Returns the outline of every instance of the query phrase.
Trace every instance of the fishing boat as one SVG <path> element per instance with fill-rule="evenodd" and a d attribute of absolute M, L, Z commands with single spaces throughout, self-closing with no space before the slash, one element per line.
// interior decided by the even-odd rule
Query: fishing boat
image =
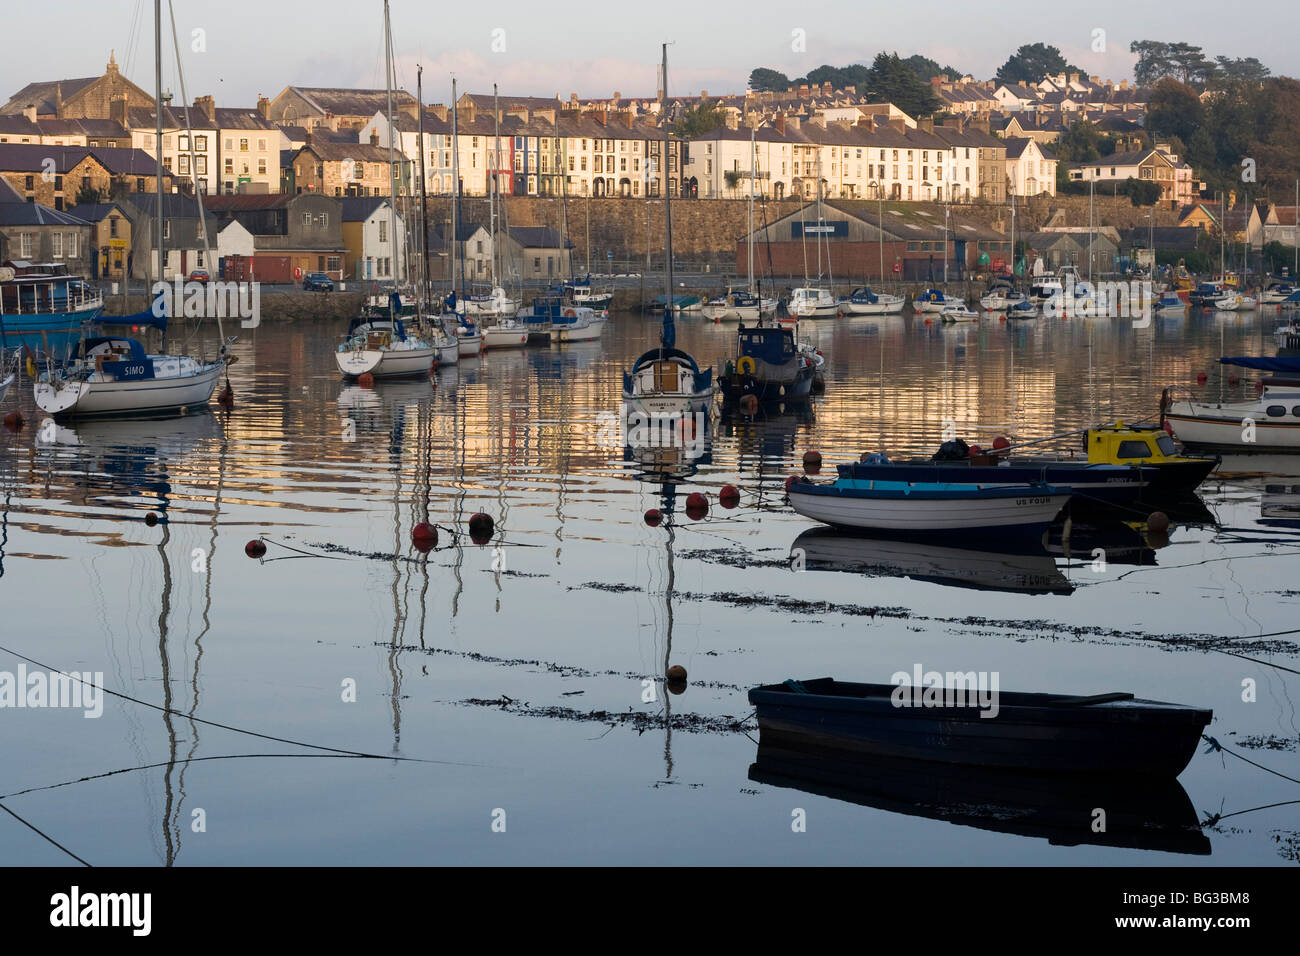
<path fill-rule="evenodd" d="M 793 289 L 787 308 L 790 315 L 802 319 L 812 319 L 835 318 L 839 313 L 839 304 L 829 290 L 816 287 L 802 287 Z"/>
<path fill-rule="evenodd" d="M 1231 292 L 1209 303 L 1212 308 L 1218 311 L 1248 311 L 1256 309 L 1259 304 L 1258 300 L 1250 296 L 1235 292 Z"/>
<path fill-rule="evenodd" d="M 1171 290 L 1166 290 L 1159 298 L 1156 302 L 1154 308 L 1159 313 L 1182 313 L 1187 310 L 1188 306 L 1179 295 Z"/>
<path fill-rule="evenodd" d="M 742 326 L 738 328 L 735 357 L 726 363 L 720 382 L 724 402 L 730 404 L 752 395 L 760 402 L 785 402 L 806 401 L 811 395 L 814 377 L 814 360 L 800 352 L 793 330 L 779 326 Z"/>
<path fill-rule="evenodd" d="M 1146 492 L 1191 491 L 1198 487 L 1220 462 L 1218 457 L 1187 456 L 1179 454 L 1174 441 L 1163 427 L 1132 425 L 1117 421 L 1086 430 L 1084 442 L 1089 463 L 1111 465 L 1141 465 Z"/>
<path fill-rule="evenodd" d="M 935 288 L 928 288 L 913 300 L 913 311 L 919 313 L 938 314 L 950 308 L 958 308 L 965 309 L 964 300 L 958 297 L 948 297 L 942 290 Z"/>
<path fill-rule="evenodd" d="M 840 299 L 838 304 L 842 314 L 851 315 L 877 315 L 901 313 L 906 304 L 905 297 L 873 292 L 869 287 L 860 287 L 854 289 L 850 295 Z"/>
<path fill-rule="evenodd" d="M 584 307 L 599 312 L 606 310 L 612 302 L 614 293 L 612 289 L 604 290 L 597 290 L 593 288 L 591 274 L 579 279 L 572 279 L 563 283 L 563 298 L 566 304 L 575 307 Z"/>
<path fill-rule="evenodd" d="M 976 688 L 920 686 L 924 678 L 917 672 L 914 684 L 867 684 L 823 678 L 766 685 L 751 689 L 748 696 L 757 713 L 761 743 L 790 741 L 844 754 L 935 762 L 984 769 L 1000 769 L 1099 776 L 1124 774 L 1175 779 L 1189 763 L 1213 714 L 1210 710 L 1145 699 L 1123 692 L 1081 696 L 995 691 L 986 706 L 978 705 Z"/>
<path fill-rule="evenodd" d="M 977 483 L 927 482 L 918 475 L 916 479 L 878 480 L 839 476 L 833 484 L 815 483 L 805 479 L 792 482 L 787 490 L 791 506 L 797 513 L 832 526 L 914 534 L 999 531 L 1042 532 L 1070 499 L 1070 492 L 1043 483 L 982 485 Z"/>
<path fill-rule="evenodd" d="M 1262 394 L 1254 401 L 1230 403 L 1211 403 L 1188 401 L 1168 401 L 1162 417 L 1170 426 L 1176 438 L 1186 446 L 1240 453 L 1275 452 L 1300 452 L 1300 375 L 1286 377 L 1272 376 L 1262 379 Z"/>
<path fill-rule="evenodd" d="M 980 313 L 967 307 L 958 301 L 956 304 L 949 304 L 938 313 L 941 321 L 945 323 L 976 322 L 980 319 Z"/>
<path fill-rule="evenodd" d="M 626 409 L 651 418 L 676 417 L 680 419 L 703 412 L 712 412 L 715 393 L 712 369 L 702 370 L 694 357 L 675 347 L 675 321 L 672 307 L 673 268 L 671 199 L 666 193 L 664 202 L 666 266 L 662 316 L 659 347 L 643 353 L 623 376 L 622 400 Z M 667 106 L 667 43 L 662 46 L 662 106 Z M 664 149 L 667 154 L 668 129 L 664 126 Z"/>
<path fill-rule="evenodd" d="M 842 478 L 868 482 L 898 482 L 920 485 L 977 485 L 981 487 L 1049 485 L 1056 490 L 1077 496 L 1080 507 L 1092 503 L 1123 504 L 1140 501 L 1144 489 L 1155 479 L 1156 469 L 1141 462 L 1121 464 L 1097 463 L 1054 458 L 1006 458 L 1000 455 L 956 456 L 949 458 L 891 460 L 880 454 L 873 454 L 856 463 L 837 466 L 837 472 Z M 965 444 L 956 440 L 945 444 L 944 449 Z"/>
<path fill-rule="evenodd" d="M 600 337 L 604 324 L 593 309 L 585 307 L 565 307 L 552 317 L 552 340 L 562 343 L 593 341 Z"/>
<path fill-rule="evenodd" d="M 1022 771 L 822 751 L 799 740 L 773 740 L 770 734 L 761 739 L 747 777 L 756 784 L 791 789 L 855 805 L 997 833 L 1047 841 L 1054 846 L 1089 845 L 1209 856 L 1212 845 L 1186 792 L 1176 779 L 1129 774 L 1081 775 Z M 1106 808 L 1106 827 L 1098 828 L 1091 825 L 1096 807 Z"/>
<path fill-rule="evenodd" d="M 826 361 L 823 351 L 811 343 L 805 342 L 799 342 L 797 346 L 799 353 L 812 363 L 814 391 L 825 387 L 825 373 Z"/>
<path fill-rule="evenodd" d="M 69 355 L 80 336 L 83 324 L 97 319 L 104 308 L 102 294 L 78 277 L 69 274 L 64 263 L 34 263 L 24 260 L 8 260 L 0 269 L 0 334 L 9 349 L 26 348 L 35 355 L 61 360 Z M 4 193 L 8 185 L 0 182 L 0 203 L 5 201 Z M 14 192 L 14 201 L 20 201 Z"/>
<path fill-rule="evenodd" d="M 487 317 L 512 317 L 517 313 L 520 303 L 509 296 L 504 288 L 494 285 L 489 292 L 471 292 L 462 299 L 465 314 Z"/>
<path fill-rule="evenodd" d="M 1224 281 L 1205 281 L 1197 284 L 1195 288 L 1189 293 L 1188 302 L 1193 306 L 1205 308 L 1213 306 L 1215 302 L 1223 298 L 1230 291 Z"/>

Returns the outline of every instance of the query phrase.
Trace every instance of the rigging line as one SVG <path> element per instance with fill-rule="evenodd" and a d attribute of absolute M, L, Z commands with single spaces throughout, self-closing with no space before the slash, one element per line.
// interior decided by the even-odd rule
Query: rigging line
<path fill-rule="evenodd" d="M 1243 755 L 1221 745 L 1215 738 L 1202 734 L 1201 738 L 1205 741 L 1215 750 L 1234 756 L 1259 769 L 1293 783 L 1300 784 L 1300 779 L 1288 776 L 1249 759 Z"/>
<path fill-rule="evenodd" d="M 1292 800 L 1275 803 L 1224 814 L 1212 815 L 1212 817 L 1199 825 L 1203 828 L 1214 825 L 1223 820 L 1231 817 L 1248 813 L 1285 806 L 1300 804 L 1300 800 Z"/>
<path fill-rule="evenodd" d="M 0 650 L 36 666 L 95 688 L 110 695 L 153 709 L 183 717 L 205 725 L 263 739 L 321 750 L 332 753 L 378 759 L 462 766 L 482 766 L 477 764 L 390 755 L 382 755 L 319 745 L 247 730 L 230 725 L 195 717 L 189 718 L 186 714 L 104 687 L 86 679 L 58 670 L 0 644 Z"/>
<path fill-rule="evenodd" d="M 345 759 L 369 759 L 358 755 L 338 754 L 266 753 L 234 754 L 182 758 L 175 761 L 162 761 L 150 764 L 122 768 L 43 786 L 35 787 L 0 795 L 0 801 L 28 794 L 62 788 L 79 783 L 92 781 L 126 773 L 156 769 L 174 764 L 184 764 L 207 761 L 234 759 L 269 758 Z"/>
<path fill-rule="evenodd" d="M 8 814 L 51 844 L 86 867 L 93 867 L 90 863 L 75 854 L 9 808 L 0 802 L 0 810 Z"/>

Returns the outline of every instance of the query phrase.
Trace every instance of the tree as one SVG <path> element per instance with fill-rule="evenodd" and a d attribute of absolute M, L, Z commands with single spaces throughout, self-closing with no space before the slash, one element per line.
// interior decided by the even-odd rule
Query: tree
<path fill-rule="evenodd" d="M 736 170 L 726 170 L 723 175 L 727 188 L 731 191 L 734 196 L 745 174 Z"/>
<path fill-rule="evenodd" d="M 1130 52 L 1138 55 L 1138 59 L 1134 67 L 1134 81 L 1140 87 L 1150 87 L 1158 80 L 1172 75 L 1172 65 L 1168 54 L 1169 44 L 1160 41 L 1143 40 L 1130 43 Z"/>
<path fill-rule="evenodd" d="M 820 85 L 826 82 L 830 82 L 833 88 L 839 89 L 848 88 L 856 88 L 866 82 L 868 74 L 868 68 L 861 64 L 852 64 L 846 67 L 838 68 L 825 64 L 815 69 L 810 71 L 803 80 L 810 84 Z"/>
<path fill-rule="evenodd" d="M 749 76 L 749 87 L 755 92 L 766 91 L 783 92 L 791 86 L 791 80 L 784 74 L 768 68 L 755 68 Z"/>
<path fill-rule="evenodd" d="M 1165 78 L 1155 82 L 1150 94 L 1147 110 L 1146 127 L 1154 134 L 1175 136 L 1184 142 L 1190 141 L 1195 131 L 1205 123 L 1204 109 L 1199 96 L 1193 88 L 1172 78 Z"/>
<path fill-rule="evenodd" d="M 1240 84 L 1258 86 L 1268 78 L 1270 71 L 1256 57 L 1234 58 L 1219 56 L 1215 58 L 1216 66 L 1209 80 L 1209 86 L 1219 89 Z"/>
<path fill-rule="evenodd" d="M 726 121 L 726 114 L 717 100 L 709 102 L 702 102 L 697 106 L 682 112 L 675 125 L 675 133 L 683 138 L 689 139 L 696 138 L 725 125 Z"/>
<path fill-rule="evenodd" d="M 1057 47 L 1038 43 L 1023 45 L 1000 67 L 994 78 L 998 84 L 1037 83 L 1046 76 L 1072 72 L 1082 74 L 1086 72 L 1067 63 Z"/>
<path fill-rule="evenodd" d="M 1129 178 L 1124 183 L 1120 191 L 1129 197 L 1131 203 L 1134 207 L 1153 206 L 1161 197 L 1161 188 L 1156 182 Z"/>
<path fill-rule="evenodd" d="M 950 66 L 941 67 L 938 62 L 920 54 L 913 54 L 902 61 L 917 74 L 918 78 L 927 83 L 933 78 L 942 75 L 947 75 L 951 81 L 966 75 L 965 72 Z"/>
<path fill-rule="evenodd" d="M 93 187 L 88 183 L 84 183 L 79 189 L 74 200 L 76 205 L 88 205 L 97 204 L 104 201 L 104 194 L 100 189 Z"/>
<path fill-rule="evenodd" d="M 1172 75 L 1180 79 L 1185 84 L 1203 86 L 1215 70 L 1214 65 L 1204 57 L 1203 48 L 1186 43 L 1178 42 L 1167 45 L 1166 52 Z"/>
<path fill-rule="evenodd" d="M 888 54 L 881 52 L 876 57 L 859 91 L 871 98 L 892 103 L 910 116 L 928 116 L 936 112 L 940 105 L 929 84 L 921 80 L 917 75 L 896 53 Z"/>
<path fill-rule="evenodd" d="M 1056 152 L 1061 164 L 1058 168 L 1063 168 L 1066 163 L 1095 161 L 1101 154 L 1100 144 L 1102 137 L 1100 132 L 1094 124 L 1086 120 L 1079 120 L 1070 125 L 1061 135 L 1055 145 Z"/>

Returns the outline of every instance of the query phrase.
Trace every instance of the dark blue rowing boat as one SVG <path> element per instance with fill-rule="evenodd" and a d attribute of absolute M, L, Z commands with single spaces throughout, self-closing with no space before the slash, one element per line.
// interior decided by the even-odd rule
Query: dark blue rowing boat
<path fill-rule="evenodd" d="M 1114 693 L 1087 697 L 999 691 L 995 678 L 991 687 L 979 687 L 974 673 L 943 675 L 953 686 L 939 688 L 936 700 L 919 683 L 882 685 L 846 682 L 825 678 L 761 686 L 749 691 L 749 700 L 756 708 L 762 744 L 793 741 L 801 747 L 840 753 L 1051 773 L 1112 774 L 1176 777 L 1190 760 L 1212 712 L 1171 703 L 1135 699 L 1131 693 Z"/>

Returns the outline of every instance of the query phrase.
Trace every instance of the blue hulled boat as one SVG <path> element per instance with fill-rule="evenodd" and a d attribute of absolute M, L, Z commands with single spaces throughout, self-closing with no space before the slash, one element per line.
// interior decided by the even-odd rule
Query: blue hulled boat
<path fill-rule="evenodd" d="M 61 361 L 69 356 L 81 336 L 83 323 L 98 319 L 103 307 L 102 294 L 77 277 L 68 274 L 64 264 L 41 264 L 12 259 L 0 268 L 0 333 L 4 346 L 10 349 L 25 347 L 38 355 Z"/>

